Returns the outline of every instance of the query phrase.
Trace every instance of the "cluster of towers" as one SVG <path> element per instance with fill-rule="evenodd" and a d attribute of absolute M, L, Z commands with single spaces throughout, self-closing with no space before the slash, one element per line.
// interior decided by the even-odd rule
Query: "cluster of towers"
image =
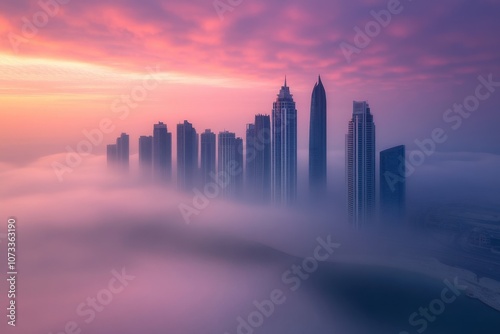
<path fill-rule="evenodd" d="M 224 131 L 217 135 L 207 128 L 200 136 L 188 120 L 177 125 L 177 174 L 176 178 L 178 190 L 189 191 L 223 179 L 225 181 L 220 193 L 225 198 L 247 199 L 253 202 L 293 205 L 297 198 L 297 111 L 295 103 L 286 80 L 273 104 L 272 115 L 256 115 L 253 123 L 247 125 L 245 142 L 232 132 Z M 376 217 L 376 168 L 375 127 L 368 103 L 354 101 L 353 112 L 346 138 L 346 177 L 349 221 L 353 227 L 359 228 Z M 327 194 L 327 103 L 326 92 L 320 77 L 314 87 L 311 100 L 309 139 L 309 184 L 311 199 L 323 200 Z M 139 141 L 139 166 L 142 177 L 160 183 L 173 183 L 172 156 L 172 136 L 165 123 L 154 124 L 153 136 L 140 136 Z M 380 152 L 380 207 L 385 216 L 399 220 L 403 214 L 406 188 L 401 170 L 404 171 L 405 153 L 404 145 Z M 129 136 L 123 133 L 114 145 L 107 145 L 108 166 L 127 171 L 129 164 Z"/>
<path fill-rule="evenodd" d="M 115 168 L 128 172 L 129 168 L 129 135 L 122 133 L 120 137 L 117 137 L 116 144 L 108 145 L 107 148 L 107 160 L 108 166 Z"/>
<path fill-rule="evenodd" d="M 354 101 L 352 118 L 349 122 L 345 143 L 346 163 L 346 172 L 348 215 L 349 222 L 355 229 L 359 229 L 375 221 L 377 217 L 376 208 L 376 144 L 375 125 L 369 104 L 364 101 Z M 391 225 L 404 219 L 405 213 L 406 183 L 405 170 L 406 166 L 405 151 L 405 146 L 401 145 L 380 152 L 379 168 L 380 196 L 380 211 L 378 217 L 384 224 Z"/>
<path fill-rule="evenodd" d="M 177 170 L 177 189 L 191 191 L 196 187 L 202 188 L 207 184 L 222 177 L 227 178 L 221 193 L 224 198 L 246 198 L 252 201 L 266 203 L 272 202 L 285 205 L 293 203 L 297 196 L 297 110 L 286 79 L 273 105 L 272 115 L 256 115 L 254 123 L 247 125 L 245 142 L 234 133 L 227 131 L 220 132 L 217 136 L 209 128 L 199 135 L 193 125 L 187 121 L 177 125 Z M 143 177 L 158 182 L 172 183 L 172 134 L 167 130 L 167 125 L 160 122 L 154 126 L 153 136 L 140 136 L 139 141 L 139 162 L 140 172 Z M 122 134 L 115 145 L 108 145 L 108 166 L 127 171 L 129 164 L 129 152 L 128 135 Z M 320 160 L 324 162 L 325 182 L 324 188 L 326 189 L 326 123 L 321 125 L 325 127 L 324 157 Z M 326 96 L 325 98 L 324 118 L 326 122 Z M 126 148 L 121 146 L 126 142 Z"/>

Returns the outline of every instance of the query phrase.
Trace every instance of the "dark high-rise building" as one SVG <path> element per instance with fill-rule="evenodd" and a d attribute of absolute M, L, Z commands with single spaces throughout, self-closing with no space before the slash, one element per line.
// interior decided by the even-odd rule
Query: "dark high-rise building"
<path fill-rule="evenodd" d="M 125 172 L 128 172 L 129 168 L 129 137 L 126 133 L 122 133 L 120 137 L 117 138 L 116 146 L 117 148 L 117 161 L 119 169 Z"/>
<path fill-rule="evenodd" d="M 198 166 L 198 135 L 190 122 L 184 121 L 185 122 L 177 125 L 177 170 L 178 186 L 180 190 L 191 191 L 196 185 Z"/>
<path fill-rule="evenodd" d="M 214 182 L 214 180 L 210 175 L 214 176 L 216 173 L 216 135 L 212 131 L 207 129 L 204 133 L 201 134 L 201 178 L 203 186 L 210 182 Z"/>
<path fill-rule="evenodd" d="M 256 136 L 255 145 L 255 176 L 256 194 L 262 203 L 269 203 L 271 199 L 271 188 L 272 184 L 271 179 L 271 133 L 271 123 L 269 115 L 259 115 L 261 114 L 255 116 L 255 138 Z"/>
<path fill-rule="evenodd" d="M 118 163 L 117 150 L 117 145 L 115 144 L 109 144 L 111 145 L 107 145 L 107 167 L 111 169 L 112 169 L 116 168 Z"/>
<path fill-rule="evenodd" d="M 318 197 L 326 194 L 327 190 L 327 106 L 326 93 L 320 77 L 315 85 L 312 94 L 310 116 L 309 147 L 309 182 L 311 195 L 314 197 Z"/>
<path fill-rule="evenodd" d="M 153 173 L 155 181 L 164 182 L 170 182 L 172 175 L 172 134 L 168 132 L 167 125 L 161 122 L 154 125 L 153 134 L 153 143 L 152 147 L 153 153 Z"/>
<path fill-rule="evenodd" d="M 241 159 L 243 155 L 238 153 L 238 145 L 242 145 L 241 139 L 237 140 L 234 133 L 226 131 L 218 133 L 218 177 L 222 180 L 224 185 L 221 191 L 222 196 L 226 198 L 235 198 L 237 194 L 237 181 L 238 177 L 242 174 L 243 170 Z"/>
<path fill-rule="evenodd" d="M 400 145 L 380 152 L 380 217 L 382 224 L 390 224 L 401 223 L 405 216 L 406 179 L 405 174 L 405 145 Z"/>
<path fill-rule="evenodd" d="M 245 185 L 246 191 L 250 199 L 254 200 L 256 196 L 256 190 L 255 177 L 256 169 L 255 171 L 256 155 L 256 149 L 255 145 L 256 139 L 255 128 L 255 124 L 247 124 L 246 133 L 245 168 Z"/>
<path fill-rule="evenodd" d="M 194 168 L 194 179 L 195 183 L 199 183 L 200 179 L 199 166 L 199 148 L 200 138 L 198 133 L 194 129 L 194 141 L 195 145 L 193 154 Z"/>
<path fill-rule="evenodd" d="M 348 216 L 350 224 L 356 229 L 361 228 L 369 222 L 374 220 L 375 204 L 375 126 L 368 102 L 355 102 L 353 104 L 353 113 L 351 121 L 349 123 L 349 130 L 346 136 L 346 169 L 348 205 Z"/>
<path fill-rule="evenodd" d="M 153 136 L 141 136 L 139 139 L 139 167 L 141 175 L 144 179 L 149 180 L 152 178 L 153 164 Z"/>
<path fill-rule="evenodd" d="M 243 139 L 238 136 L 235 140 L 235 157 L 236 167 L 238 171 L 235 176 L 235 196 L 238 198 L 242 198 L 244 190 L 244 152 Z"/>
<path fill-rule="evenodd" d="M 247 124 L 246 141 L 246 187 L 249 197 L 253 202 L 264 203 L 269 203 L 271 199 L 271 136 L 270 115 L 256 115 L 254 124 Z"/>
<path fill-rule="evenodd" d="M 296 106 L 285 78 L 284 86 L 282 86 L 277 98 L 273 104 L 272 119 L 272 172 L 271 176 L 272 180 L 272 197 L 275 204 L 288 205 L 295 202 L 297 194 L 297 113 Z"/>

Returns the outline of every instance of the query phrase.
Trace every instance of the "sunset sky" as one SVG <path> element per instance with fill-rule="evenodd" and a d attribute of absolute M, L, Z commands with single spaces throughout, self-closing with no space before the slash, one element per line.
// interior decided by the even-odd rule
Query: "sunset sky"
<path fill-rule="evenodd" d="M 342 42 L 354 45 L 355 27 L 361 28 L 374 19 L 370 11 L 386 10 L 391 0 L 341 1 L 277 1 L 247 0 L 219 15 L 212 0 L 176 1 L 73 1 L 53 7 L 54 1 L 44 0 L 53 15 L 40 14 L 41 6 L 37 1 L 18 0 L 0 2 L 0 134 L 0 158 L 4 166 L 20 166 L 46 156 L 65 152 L 66 146 L 74 147 L 83 139 L 82 130 L 97 128 L 103 118 L 112 118 L 116 127 L 92 153 L 103 155 L 106 143 L 112 143 L 121 132 L 131 133 L 131 154 L 137 153 L 137 136 L 152 134 L 152 124 L 164 121 L 172 132 L 176 124 L 187 118 L 201 132 L 208 127 L 217 132 L 226 129 L 244 137 L 245 126 L 258 113 L 270 114 L 273 102 L 286 75 L 297 104 L 299 123 L 299 157 L 307 147 L 311 91 L 320 73 L 327 91 L 328 102 L 329 150 L 343 157 L 344 137 L 352 110 L 352 100 L 369 100 L 377 127 L 377 150 L 405 143 L 411 151 L 414 140 L 429 137 L 435 127 L 450 128 L 443 120 L 444 111 L 474 93 L 480 75 L 500 81 L 500 45 L 498 41 L 500 2 L 493 0 L 467 1 L 444 0 L 440 1 L 418 0 L 401 2 L 390 23 L 348 62 L 340 47 Z M 439 151 L 499 153 L 498 132 L 500 90 L 481 104 L 478 110 L 440 147 Z M 149 74 L 148 68 L 158 68 L 160 84 L 122 120 L 112 111 L 113 101 L 128 93 Z"/>

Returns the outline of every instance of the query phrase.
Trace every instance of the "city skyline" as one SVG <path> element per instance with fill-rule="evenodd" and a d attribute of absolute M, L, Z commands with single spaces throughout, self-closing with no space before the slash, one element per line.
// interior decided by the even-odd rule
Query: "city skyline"
<path fill-rule="evenodd" d="M 500 81 L 496 75 L 499 71 L 497 43 L 486 42 L 495 35 L 488 27 L 495 26 L 495 3 L 463 3 L 447 0 L 433 5 L 436 10 L 424 23 L 419 19 L 426 11 L 425 3 L 413 2 L 384 29 L 348 63 L 339 47 L 342 42 L 354 45 L 354 27 L 362 28 L 373 19 L 369 11 L 381 11 L 385 5 L 362 2 L 355 5 L 336 1 L 322 3 L 320 7 L 295 4 L 272 20 L 266 15 L 252 15 L 261 23 L 244 33 L 240 27 L 249 8 L 261 13 L 277 5 L 260 1 L 241 6 L 221 22 L 210 4 L 194 2 L 184 5 L 201 16 L 183 43 L 169 35 L 173 28 L 160 18 L 162 12 L 177 17 L 182 11 L 178 5 L 156 7 L 151 0 L 135 15 L 117 5 L 68 3 L 34 38 L 23 42 L 15 54 L 8 39 L 0 47 L 0 64 L 7 89 L 0 97 L 5 117 L 0 129 L 6 140 L 0 146 L 5 164 L 22 165 L 45 156 L 66 152 L 66 145 L 75 146 L 84 136 L 81 130 L 96 128 L 103 117 L 114 119 L 115 129 L 107 141 L 126 131 L 135 137 L 150 131 L 150 123 L 160 119 L 167 124 L 174 124 L 187 117 L 201 129 L 210 128 L 216 133 L 225 129 L 233 129 L 238 136 L 244 136 L 244 128 L 237 128 L 237 124 L 247 123 L 257 111 L 270 114 L 269 102 L 276 79 L 286 73 L 294 84 L 294 96 L 300 118 L 308 117 L 312 79 L 321 73 L 323 82 L 329 89 L 327 93 L 331 109 L 337 111 L 338 122 L 328 122 L 330 151 L 340 151 L 352 100 L 367 100 L 379 108 L 378 119 L 386 125 L 409 121 L 413 126 L 406 131 L 386 131 L 378 140 L 383 147 L 402 142 L 413 150 L 413 141 L 428 134 L 431 127 L 442 126 L 444 112 L 475 91 L 479 76 L 486 78 L 491 74 L 494 82 Z M 500 155 L 500 149 L 495 144 L 495 123 L 486 120 L 497 119 L 495 93 L 489 99 L 481 102 L 482 115 L 473 117 L 460 130 L 461 136 L 452 136 L 439 149 L 448 152 L 484 152 Z M 139 29 L 133 44 L 125 31 L 117 31 L 116 39 L 79 28 L 77 22 L 63 19 L 72 13 L 74 18 L 86 12 L 84 6 L 97 6 L 96 11 L 107 11 L 120 22 L 129 22 Z M 41 8 L 26 7 L 24 0 L 3 9 L 5 28 L 22 37 L 23 15 L 29 18 Z M 130 95 L 134 85 L 142 85 L 144 78 L 151 89 L 143 101 L 124 102 L 121 96 Z M 59 35 L 55 22 L 65 26 L 75 34 L 88 34 L 85 45 Z M 306 149 L 309 124 L 298 127 L 298 149 Z M 327 13 L 343 13 L 339 19 L 318 24 L 313 18 L 323 17 Z M 298 30 L 289 16 L 302 18 L 309 31 Z M 212 36 L 210 49 L 198 43 L 200 36 Z M 283 59 L 268 56 L 278 52 L 281 42 L 288 56 Z M 34 146 L 17 140 L 20 127 L 27 142 L 39 142 Z M 128 51 L 125 55 L 110 46 L 116 42 Z M 232 50 L 221 57 L 212 57 L 214 50 Z M 105 154 L 106 147 L 98 145 L 93 150 L 93 154 Z M 483 14 L 478 22 L 468 14 L 476 10 Z M 162 42 L 157 43 L 151 29 L 159 29 Z M 214 115 L 223 115 L 216 126 L 210 125 Z M 41 127 L 42 114 L 54 120 Z M 139 31 L 147 35 L 148 45 L 142 45 Z M 51 45 L 37 51 L 36 40 Z M 276 20 L 284 20 L 280 29 L 271 29 Z M 438 32 L 428 37 L 429 23 Z M 131 152 L 138 152 L 137 141 L 132 141 Z M 450 23 L 451 31 L 443 30 L 444 20 Z M 113 22 L 101 21 L 102 25 L 111 28 Z M 148 24 L 140 19 L 145 16 L 152 16 Z M 461 17 L 462 25 L 453 19 L 454 15 Z M 294 38 L 286 37 L 285 26 Z M 184 56 L 168 50 L 182 50 Z M 273 42 L 258 36 L 271 36 Z M 238 104 L 238 114 L 232 109 Z M 475 38 L 479 30 L 482 38 Z"/>
<path fill-rule="evenodd" d="M 286 79 L 273 105 L 272 124 L 270 115 L 255 114 L 254 123 L 247 123 L 245 140 L 226 130 L 221 132 L 216 136 L 209 128 L 199 136 L 193 125 L 187 120 L 177 125 L 178 151 L 192 158 L 188 168 L 178 163 L 178 177 L 177 184 L 179 189 L 195 191 L 198 187 L 205 188 L 215 180 L 222 181 L 221 197 L 225 199 L 240 200 L 263 204 L 289 205 L 293 203 L 299 194 L 297 189 L 296 160 L 297 122 L 295 104 Z M 404 224 L 405 216 L 406 181 L 406 162 L 405 145 L 396 146 L 390 149 L 377 151 L 376 144 L 375 126 L 369 103 L 365 101 L 353 101 L 352 118 L 348 125 L 345 141 L 345 180 L 347 187 L 347 213 L 350 226 L 357 230 L 366 227 L 367 222 L 375 222 L 377 210 L 377 197 L 379 202 L 379 224 L 388 225 L 396 223 Z M 327 180 L 327 136 L 326 121 L 328 112 L 325 89 L 319 76 L 313 88 L 310 112 L 308 191 L 311 201 L 320 203 L 327 199 L 330 190 Z M 148 154 L 146 142 L 150 141 L 151 137 L 140 136 L 139 141 L 141 147 L 145 145 L 144 154 L 139 153 L 139 164 L 143 175 Z M 279 178 L 279 195 L 275 190 L 276 184 L 273 175 L 290 174 L 290 170 L 295 173 L 294 177 Z M 160 129 L 167 135 L 167 125 L 161 122 L 154 126 L 154 135 L 158 137 Z M 112 145 L 108 145 L 108 166 L 115 159 Z M 189 185 L 182 187 L 186 180 L 186 169 L 190 170 Z M 379 166 L 377 170 L 375 155 L 380 152 Z M 376 174 L 378 169 L 379 176 L 377 189 Z"/>
<path fill-rule="evenodd" d="M 5 305 L 0 334 L 197 333 L 232 334 L 331 333 L 497 334 L 500 323 L 500 131 L 500 45 L 498 41 L 500 0 L 459 1 L 375 0 L 252 1 L 238 0 L 86 0 L 0 0 L 0 214 L 0 249 L 6 250 L 0 268 L 8 277 L 0 282 Z"/>

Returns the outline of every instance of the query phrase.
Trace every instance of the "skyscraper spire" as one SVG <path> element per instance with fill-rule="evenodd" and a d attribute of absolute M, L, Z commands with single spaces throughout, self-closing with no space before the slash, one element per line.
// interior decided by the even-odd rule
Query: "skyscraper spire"
<path fill-rule="evenodd" d="M 327 192 L 327 107 L 326 92 L 319 75 L 318 80 L 313 89 L 311 100 L 310 119 L 309 142 L 309 182 L 311 195 L 316 202 L 324 196 Z"/>
<path fill-rule="evenodd" d="M 272 119 L 272 127 L 271 170 L 272 196 L 274 203 L 282 205 L 289 205 L 295 202 L 297 193 L 297 112 L 296 105 L 291 94 L 285 76 L 285 85 L 281 89 L 276 100 L 273 104 Z"/>

